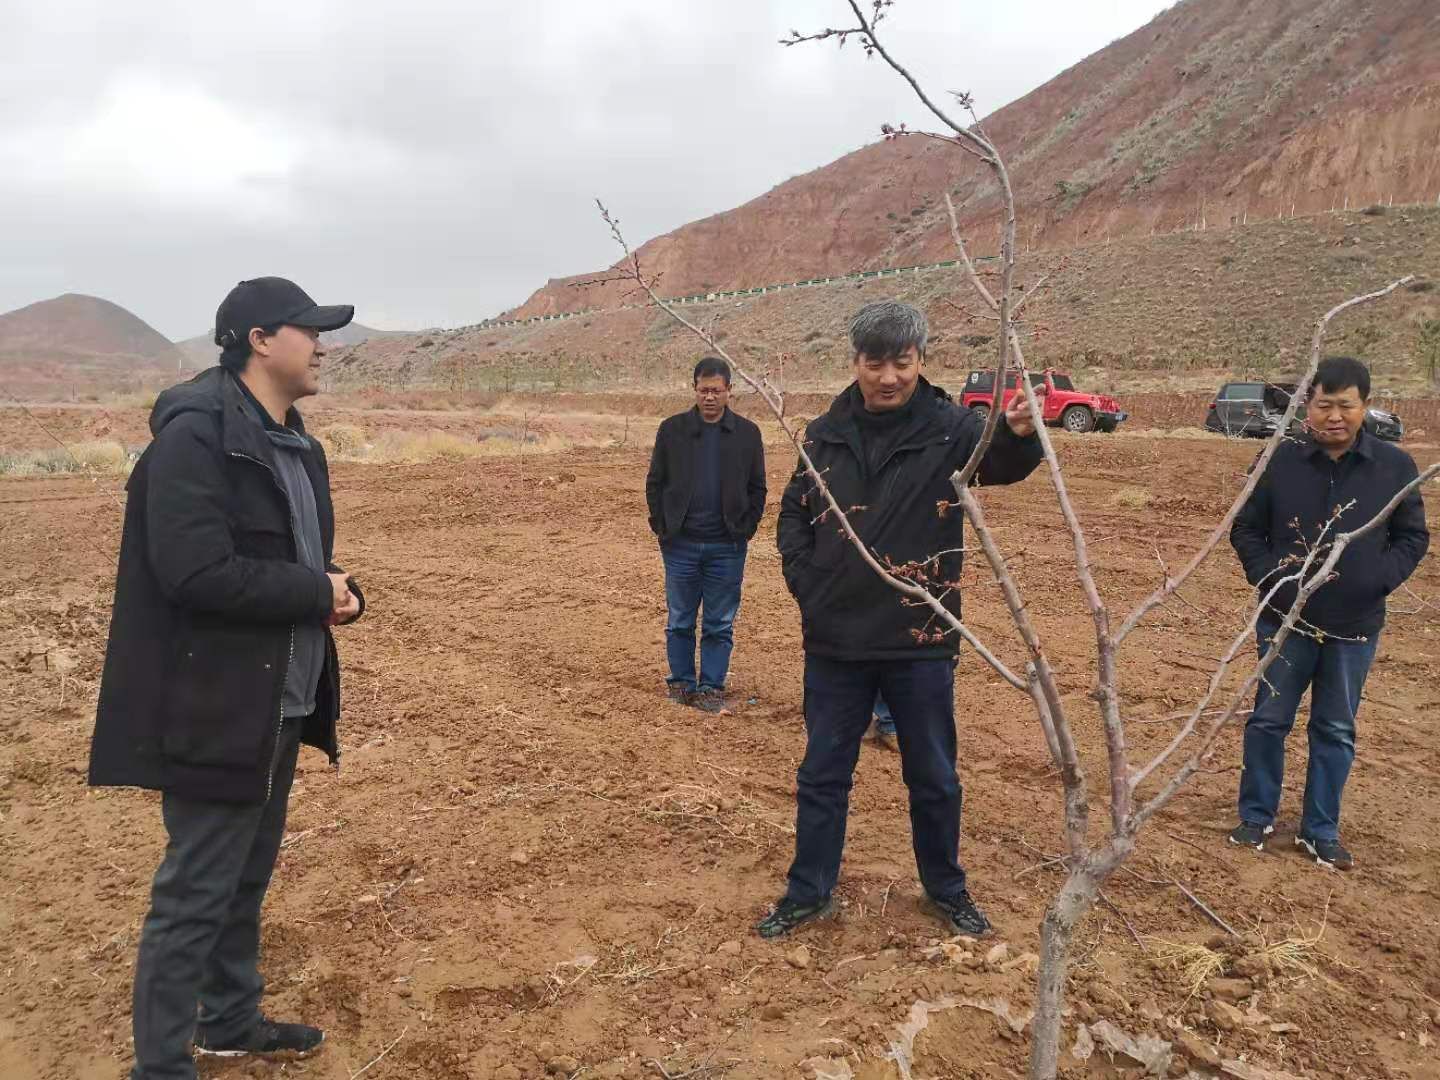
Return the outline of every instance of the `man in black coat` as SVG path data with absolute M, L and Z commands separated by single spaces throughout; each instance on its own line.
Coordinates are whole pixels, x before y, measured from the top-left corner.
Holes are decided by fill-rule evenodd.
M 1402 500 L 1385 523 L 1347 547 L 1336 567 L 1336 576 L 1313 593 L 1257 691 L 1255 707 L 1246 725 L 1238 805 L 1240 824 L 1230 833 L 1230 842 L 1262 850 L 1273 828 L 1281 796 L 1286 741 L 1306 689 L 1310 690 L 1309 755 L 1301 820 L 1294 843 L 1322 865 L 1349 870 L 1355 862 L 1338 837 L 1341 799 L 1354 758 L 1357 710 L 1386 616 L 1386 597 L 1410 576 L 1427 550 L 1429 537 L 1421 495 L 1416 488 Z M 1320 364 L 1306 404 L 1306 434 L 1280 446 L 1232 527 L 1231 540 L 1249 582 L 1265 595 L 1288 576 L 1297 574 L 1308 550 L 1319 541 L 1367 523 L 1418 474 L 1409 454 L 1363 431 L 1371 385 L 1369 371 L 1356 359 L 1332 356 Z M 1256 625 L 1262 658 L 1297 596 L 1298 582 L 1282 583 Z
M 259 1011 L 264 984 L 257 970 L 260 910 L 284 833 L 287 802 L 301 742 L 318 747 L 338 764 L 339 670 L 330 626 L 358 619 L 364 604 L 358 587 L 332 561 L 334 522 L 326 460 L 321 446 L 307 435 L 293 402 L 318 392 L 319 334 L 350 322 L 351 306 L 320 307 L 292 281 L 264 277 L 236 285 L 217 310 L 215 340 L 223 349 L 219 365 L 159 395 L 150 419 L 153 438 L 129 480 L 113 611 L 90 759 L 90 784 L 158 789 L 169 840 L 141 935 L 133 989 L 134 1080 L 193 1080 L 193 1053 L 307 1055 L 324 1039 L 316 1027 L 268 1021 Z
M 664 564 L 668 613 L 666 631 L 669 699 L 717 714 L 725 705 L 724 693 L 733 643 L 733 623 L 739 608 L 748 544 L 763 514 L 767 493 L 763 444 L 758 426 L 728 408 L 732 372 L 724 360 L 708 357 L 698 362 L 692 375 L 697 405 L 662 422 L 658 430 L 645 486 L 650 526 L 658 539 Z M 703 604 L 699 675 L 695 666 L 697 616 Z
M 827 505 L 801 466 L 783 494 L 777 533 L 785 582 L 800 606 L 805 653 L 804 700 L 807 747 L 797 775 L 796 851 L 785 895 L 756 929 L 764 937 L 775 937 L 827 912 L 841 863 L 853 770 L 879 692 L 893 714 L 909 801 L 915 858 L 924 889 L 957 933 L 983 934 L 990 925 L 970 897 L 958 854 L 962 792 L 955 770 L 954 674 L 959 640 L 925 607 L 907 603 L 867 565 L 825 510 Z M 805 432 L 808 453 L 865 544 L 884 563 L 921 566 L 928 584 L 958 618 L 964 527 L 950 478 L 967 461 L 983 433 L 980 418 L 924 379 L 922 372 L 928 329 L 923 312 L 900 302 L 880 302 L 862 308 L 850 325 L 855 380 Z M 1009 405 L 977 473 L 982 485 L 1022 481 L 1044 457 L 1026 401 L 1018 394 Z

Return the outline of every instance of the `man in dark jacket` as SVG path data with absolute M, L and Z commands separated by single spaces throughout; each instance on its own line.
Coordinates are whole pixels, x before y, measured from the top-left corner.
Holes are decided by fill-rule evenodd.
M 358 587 L 332 561 L 334 522 L 325 453 L 306 433 L 293 402 L 318 391 L 319 332 L 348 324 L 354 308 L 317 306 L 299 287 L 282 278 L 263 278 L 238 284 L 217 310 L 215 340 L 223 349 L 219 365 L 159 395 L 151 417 L 152 440 L 130 477 L 113 611 L 90 759 L 90 784 L 159 789 L 168 841 L 141 936 L 133 988 L 134 1080 L 194 1079 L 193 1051 L 226 1055 L 312 1052 L 324 1038 L 316 1027 L 268 1021 L 259 1011 L 264 984 L 257 970 L 260 910 L 283 836 L 288 797 L 301 742 L 320 748 L 338 763 L 339 671 L 330 626 L 358 619 L 364 605 Z
M 1258 689 L 1254 710 L 1246 725 L 1238 805 L 1240 822 L 1230 835 L 1231 842 L 1262 850 L 1275 820 L 1281 796 L 1286 741 L 1306 689 L 1310 689 L 1309 758 L 1297 845 L 1324 866 L 1350 870 L 1354 859 L 1339 841 L 1340 800 L 1354 757 L 1357 709 L 1386 615 L 1386 597 L 1412 574 L 1429 545 L 1424 509 L 1418 488 L 1404 498 L 1386 523 L 1347 547 L 1336 567 L 1336 576 L 1313 593 Z M 1279 446 L 1256 488 L 1232 526 L 1231 539 L 1248 581 L 1265 595 L 1288 575 L 1297 574 L 1307 551 L 1325 535 L 1325 540 L 1369 522 L 1418 472 L 1409 454 L 1364 432 L 1371 380 L 1365 365 L 1349 357 L 1331 357 L 1320 364 L 1306 404 L 1307 434 Z M 1297 596 L 1298 582 L 1282 584 L 1259 619 L 1256 636 L 1262 657 Z
M 826 502 L 799 466 L 782 497 L 777 536 L 784 577 L 800 608 L 805 652 L 804 700 L 807 746 L 797 777 L 796 851 L 785 895 L 756 929 L 764 937 L 775 937 L 828 912 L 842 857 L 852 776 L 878 692 L 893 714 L 909 797 L 914 855 L 925 891 L 957 933 L 981 934 L 990 926 L 970 897 L 958 854 L 962 790 L 957 778 L 953 680 L 959 641 L 927 608 L 908 603 L 866 564 L 826 511 Z M 977 416 L 928 383 L 921 374 L 928 330 L 923 312 L 903 303 L 883 302 L 864 306 L 850 325 L 855 380 L 805 432 L 808 453 L 867 547 L 884 563 L 921 566 L 927 582 L 951 612 L 959 616 L 964 521 L 950 479 L 979 443 L 983 426 Z M 1015 396 L 977 473 L 981 484 L 1008 484 L 1024 479 L 1044 457 L 1024 396 Z
M 748 542 L 758 527 L 767 495 L 763 446 L 759 427 L 728 408 L 731 372 L 724 360 L 706 357 L 697 364 L 692 375 L 697 405 L 660 423 L 645 486 L 650 526 L 659 540 L 666 574 L 668 690 L 671 700 L 717 714 L 725 706 L 724 691 L 733 644 L 733 624 L 739 607 Z M 695 665 L 697 614 L 703 604 L 698 683 Z

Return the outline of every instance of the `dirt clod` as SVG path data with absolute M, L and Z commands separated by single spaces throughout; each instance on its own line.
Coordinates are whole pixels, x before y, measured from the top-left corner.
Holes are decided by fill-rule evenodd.
M 1251 995 L 1253 988 L 1249 979 L 1233 978 L 1212 978 L 1206 982 L 1206 989 L 1217 998 L 1230 1002 L 1240 1002 L 1246 1000 Z
M 1212 1068 L 1218 1068 L 1221 1063 L 1221 1056 L 1212 1045 L 1195 1032 L 1183 1028 L 1174 1033 L 1174 1042 L 1186 1056 L 1194 1062 Z
M 1214 999 L 1207 1003 L 1206 1014 L 1219 1030 L 1228 1032 L 1236 1029 L 1244 1024 L 1244 1014 L 1234 1006 L 1225 1001 L 1218 999 Z

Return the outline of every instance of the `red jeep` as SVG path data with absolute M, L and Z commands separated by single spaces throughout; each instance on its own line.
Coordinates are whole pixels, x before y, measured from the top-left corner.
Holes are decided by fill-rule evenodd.
M 1110 396 L 1076 391 L 1068 375 L 1048 369 L 1042 373 L 1031 373 L 1029 377 L 1033 386 L 1038 387 L 1043 384 L 1046 388 L 1043 421 L 1050 426 L 1059 426 L 1071 432 L 1088 432 L 1094 430 L 1113 432 L 1119 423 L 1127 418 L 1118 401 Z M 962 403 L 976 412 L 984 420 L 988 415 L 993 397 L 994 370 L 976 370 L 969 374 L 962 393 Z M 1003 404 L 1008 404 L 1018 387 L 1018 373 L 1010 372 L 1003 394 Z

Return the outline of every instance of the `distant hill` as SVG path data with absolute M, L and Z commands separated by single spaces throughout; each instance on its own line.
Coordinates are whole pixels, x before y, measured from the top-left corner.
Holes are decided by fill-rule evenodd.
M 1026 287 L 1049 274 L 1049 282 L 1029 308 L 1029 362 L 1060 367 L 1089 388 L 1126 396 L 1140 383 L 1153 390 L 1211 385 L 1219 372 L 1251 377 L 1292 374 L 1307 357 L 1314 320 L 1330 306 L 1411 273 L 1420 279 L 1388 300 L 1349 312 L 1332 326 L 1329 347 L 1366 358 L 1383 393 L 1424 394 L 1427 384 L 1420 334 L 1427 321 L 1440 319 L 1440 208 L 1396 206 L 1161 235 L 1124 237 L 1066 252 L 1021 253 L 1017 281 Z M 660 311 L 639 307 L 512 327 L 481 327 L 371 341 L 334 352 L 325 365 L 331 387 L 497 391 L 684 388 L 705 346 Z M 833 389 L 848 379 L 852 360 L 845 327 L 862 303 L 896 296 L 926 309 L 932 331 L 926 364 L 933 379 L 952 390 L 972 368 L 995 363 L 993 326 L 969 318 L 950 301 L 972 304 L 962 272 L 944 269 L 715 301 L 682 309 L 687 317 L 711 326 L 730 354 L 757 373 L 769 369 L 792 391 Z
M 180 341 L 174 344 L 185 356 L 186 369 L 202 369 L 215 363 L 220 350 L 213 342 L 213 331 Z M 339 330 L 323 334 L 324 342 L 330 346 L 348 346 L 379 338 L 402 336 L 408 332 L 380 330 L 353 322 Z
M 183 365 L 183 353 L 165 337 L 134 314 L 108 300 L 80 294 L 66 294 L 0 315 L 0 393 L 20 398 L 45 399 L 139 390 L 157 383 L 167 375 L 173 376 Z
M 1120 39 L 984 120 L 986 131 L 1007 156 L 1018 200 L 1021 249 L 1062 249 L 1189 228 L 1224 228 L 1249 221 L 1392 202 L 1435 204 L 1440 186 L 1440 4 L 1433 0 L 1181 0 L 1138 31 Z M 952 191 L 977 255 L 997 250 L 999 201 L 989 172 L 954 148 L 921 136 L 873 143 L 734 208 L 651 239 L 637 250 L 647 271 L 662 274 L 662 291 L 675 296 L 822 277 L 877 267 L 914 265 L 954 258 L 943 195 Z M 631 287 L 625 282 L 583 289 L 573 286 L 600 273 L 551 280 L 511 314 L 526 317 L 617 305 Z M 917 103 L 912 114 L 874 117 L 933 130 L 938 124 Z M 950 81 L 927 88 L 947 102 L 943 89 L 965 82 L 964 64 L 958 61 Z M 624 194 L 616 191 L 610 208 L 625 216 Z M 805 120 L 776 102 L 787 124 Z

